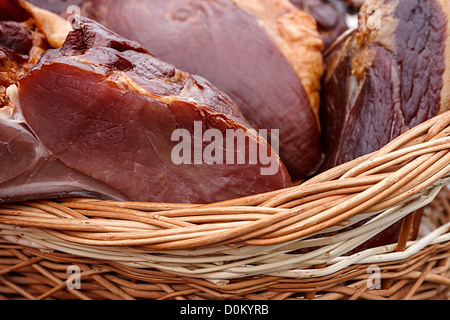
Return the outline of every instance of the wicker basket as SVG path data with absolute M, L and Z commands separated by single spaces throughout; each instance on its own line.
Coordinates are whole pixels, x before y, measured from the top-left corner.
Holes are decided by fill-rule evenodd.
M 9 299 L 228 299 L 266 300 L 309 299 L 344 300 L 349 299 L 450 299 L 450 193 L 446 190 L 450 179 L 450 111 L 417 126 L 374 153 L 332 169 L 292 188 L 214 204 L 196 205 L 104 201 L 78 198 L 26 202 L 0 205 L 0 298 Z M 353 253 L 354 249 L 395 223 L 403 223 L 398 242 Z M 414 213 L 422 207 L 424 212 L 420 232 L 416 240 L 411 240 Z

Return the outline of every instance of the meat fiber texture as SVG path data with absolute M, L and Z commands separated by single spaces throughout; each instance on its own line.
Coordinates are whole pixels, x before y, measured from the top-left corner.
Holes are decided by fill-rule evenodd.
M 47 50 L 36 65 L 14 85 L 8 88 L 8 94 L 13 104 L 3 110 L 1 140 L 6 147 L 0 150 L 0 158 L 15 168 L 0 180 L 0 197 L 4 200 L 70 195 L 83 195 L 116 200 L 167 202 L 208 203 L 290 187 L 290 177 L 273 148 L 248 125 L 236 105 L 223 93 L 203 78 L 183 72 L 155 57 L 137 43 L 123 38 L 90 19 L 78 17 L 79 27 L 70 33 L 61 48 Z M 198 129 L 203 132 L 213 129 L 224 136 L 230 130 L 243 132 L 248 142 L 243 149 L 224 144 L 213 150 L 232 154 L 235 160 L 242 152 L 249 160 L 252 145 L 268 157 L 263 164 L 259 157 L 256 162 L 195 162 Z M 172 138 L 177 129 L 190 135 L 193 148 L 192 161 L 177 163 L 173 157 L 173 152 L 179 143 Z M 209 144 L 202 140 L 199 145 L 202 153 Z M 268 166 L 275 169 L 269 174 L 262 174 Z
M 447 15 L 449 11 L 448 2 L 435 0 L 399 0 L 393 1 L 371 0 L 365 2 L 359 15 L 359 26 L 355 31 L 342 38 L 325 57 L 326 69 L 323 82 L 321 113 L 326 158 L 322 170 L 327 169 L 377 150 L 402 133 L 424 121 L 448 109 L 450 90 L 448 40 L 449 29 Z
M 137 41 L 157 57 L 185 71 L 204 77 L 228 95 L 240 108 L 244 116 L 255 129 L 279 130 L 280 144 L 279 155 L 292 177 L 297 180 L 305 179 L 317 170 L 324 158 L 320 144 L 319 103 L 320 81 L 323 71 L 322 50 L 323 42 L 317 30 L 316 21 L 308 14 L 296 8 L 287 0 L 139 0 L 135 1 L 121 0 L 76 1 L 81 8 L 82 15 L 93 19 L 128 39 Z M 58 12 L 64 9 L 51 4 L 49 0 L 33 0 Z

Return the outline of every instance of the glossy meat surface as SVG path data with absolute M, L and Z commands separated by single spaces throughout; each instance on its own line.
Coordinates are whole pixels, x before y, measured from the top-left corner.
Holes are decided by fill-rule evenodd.
M 0 202 L 7 201 L 17 201 L 58 197 L 65 196 L 83 196 L 98 197 L 108 199 L 125 199 L 124 195 L 108 186 L 67 166 L 47 151 L 27 127 L 20 114 L 11 105 L 0 109 L 0 158 L 2 162 L 2 167 L 9 169 L 0 171 Z

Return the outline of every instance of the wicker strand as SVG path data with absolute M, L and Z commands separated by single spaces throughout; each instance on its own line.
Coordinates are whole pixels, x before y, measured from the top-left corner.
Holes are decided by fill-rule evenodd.
M 416 126 L 375 152 L 331 169 L 291 188 L 204 205 L 105 201 L 94 199 L 71 198 L 0 204 L 0 245 L 0 298 L 51 299 L 137 299 L 398 299 L 417 299 L 448 298 L 450 289 L 450 193 L 446 187 L 450 182 L 450 111 Z M 404 229 L 398 242 L 353 253 L 354 249 L 398 222 L 403 222 Z M 83 290 L 68 290 L 66 268 L 74 264 L 82 268 Z M 424 208 L 424 213 L 418 239 L 410 239 L 414 211 Z M 368 271 L 372 265 L 380 268 L 379 278 L 391 286 L 373 289 L 367 284 L 373 274 Z

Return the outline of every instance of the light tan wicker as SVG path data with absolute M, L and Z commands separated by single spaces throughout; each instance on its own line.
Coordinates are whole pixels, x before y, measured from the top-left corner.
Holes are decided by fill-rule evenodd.
M 255 299 L 448 299 L 450 290 L 450 195 L 446 187 L 450 180 L 450 111 L 413 128 L 378 151 L 330 170 L 292 188 L 214 204 L 196 205 L 101 201 L 92 199 L 68 199 L 37 201 L 0 205 L 0 293 L 0 298 L 11 299 Z M 353 249 L 400 220 L 404 221 L 397 243 L 353 253 Z M 419 237 L 415 241 L 410 239 L 414 214 L 419 208 L 425 208 Z M 80 270 L 80 288 L 70 289 L 72 278 L 69 269 L 74 266 Z

